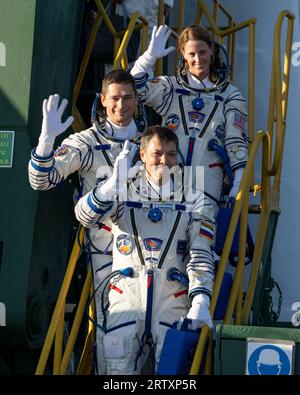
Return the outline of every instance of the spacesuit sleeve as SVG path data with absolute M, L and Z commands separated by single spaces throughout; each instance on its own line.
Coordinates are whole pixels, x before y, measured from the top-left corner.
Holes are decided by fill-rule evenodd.
M 148 73 L 150 72 L 143 64 L 141 58 L 145 55 L 142 55 L 136 62 L 132 70 L 130 71 L 134 78 L 135 79 L 138 96 L 141 102 L 153 108 L 159 115 L 164 116 L 168 112 L 173 100 L 174 93 L 173 84 L 171 78 L 167 76 L 162 76 L 152 79 L 148 79 Z
M 75 215 L 77 219 L 84 227 L 89 228 L 98 222 L 102 222 L 108 218 L 112 217 L 113 222 L 116 222 L 116 218 L 123 213 L 123 209 L 120 207 L 125 205 L 116 203 L 118 202 L 101 200 L 97 197 L 96 193 L 97 185 L 92 191 L 81 197 L 75 207 Z
M 231 169 L 234 173 L 236 169 L 245 167 L 248 159 L 248 140 L 246 132 L 247 120 L 247 106 L 246 101 L 241 94 L 239 90 L 231 85 L 229 94 L 226 99 L 224 105 L 224 115 L 226 120 L 225 129 L 225 147 L 229 158 Z
M 213 210 L 210 204 L 204 199 L 200 208 L 195 206 L 191 213 L 190 223 L 188 231 L 189 239 L 189 249 L 190 253 L 187 265 L 187 272 L 189 280 L 189 287 L 188 296 L 191 301 L 195 295 L 201 293 L 211 297 L 213 287 L 215 271 L 215 265 L 212 251 L 212 247 L 214 243 L 215 231 L 215 222 L 213 218 Z
M 29 175 L 29 181 L 32 188 L 36 190 L 47 190 L 54 187 L 64 180 L 71 174 L 78 170 L 83 170 L 93 164 L 93 152 L 91 146 L 91 141 L 83 134 L 79 133 L 70 136 L 64 140 L 59 148 L 53 153 L 45 157 L 42 157 L 36 154 L 35 149 L 33 149 L 29 163 L 28 169 Z

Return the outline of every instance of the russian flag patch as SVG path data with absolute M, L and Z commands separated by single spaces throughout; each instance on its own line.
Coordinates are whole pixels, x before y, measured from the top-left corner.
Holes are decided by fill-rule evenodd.
M 213 240 L 214 236 L 214 226 L 206 222 L 202 222 L 200 226 L 200 229 L 199 234 L 208 238 L 211 240 Z

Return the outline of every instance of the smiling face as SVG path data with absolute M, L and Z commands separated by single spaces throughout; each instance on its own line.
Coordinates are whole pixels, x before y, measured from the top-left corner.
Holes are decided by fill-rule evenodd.
M 111 83 L 107 88 L 104 94 L 101 95 L 101 99 L 102 105 L 106 108 L 107 118 L 109 120 L 115 124 L 121 126 L 126 126 L 130 123 L 133 118 L 134 111 L 137 104 L 137 100 L 136 95 L 133 88 L 131 84 L 123 83 Z
M 213 52 L 212 50 L 205 41 L 197 40 L 188 40 L 184 45 L 181 51 L 184 58 L 187 63 L 188 69 L 192 75 L 201 80 L 205 79 L 209 75 Z
M 141 158 L 145 166 L 148 177 L 157 184 L 161 184 L 161 181 L 169 174 L 168 170 L 175 166 L 177 161 L 177 149 L 176 145 L 174 141 L 165 141 L 161 139 L 155 135 L 151 139 L 145 148 L 141 148 L 140 153 Z

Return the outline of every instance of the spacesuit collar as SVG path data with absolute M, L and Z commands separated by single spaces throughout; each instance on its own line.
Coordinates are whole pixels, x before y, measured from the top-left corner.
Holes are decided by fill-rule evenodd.
M 166 183 L 166 185 L 159 185 L 152 180 L 151 181 L 150 177 L 146 175 L 147 181 L 149 185 L 157 195 L 157 197 L 162 199 L 163 200 L 167 200 L 165 199 L 171 195 L 169 194 L 174 192 L 174 183 L 172 178 L 170 178 L 169 182 Z M 164 195 L 166 191 L 166 195 L 164 197 Z
M 128 125 L 124 127 L 117 125 L 108 120 L 105 121 L 105 127 L 100 129 L 96 128 L 97 132 L 101 134 L 103 138 L 110 141 L 119 143 L 123 143 L 126 139 L 133 141 L 140 137 L 140 133 L 139 133 L 135 122 L 133 118 L 132 120 L 129 125 Z
M 179 198 L 179 196 L 183 196 L 183 192 L 184 186 L 182 181 L 178 189 L 179 190 L 174 190 L 175 187 L 173 179 L 171 179 L 171 184 L 169 189 L 168 185 L 164 190 L 168 193 L 164 196 L 161 196 L 161 187 L 153 182 L 149 181 L 146 175 L 146 171 L 144 165 L 141 166 L 135 178 L 131 180 L 131 185 L 130 187 L 133 198 L 141 201 L 148 201 L 152 199 L 158 201 L 167 201 L 167 200 L 171 201 L 178 197 L 180 201 L 183 200 Z
M 221 89 L 223 84 L 219 85 L 218 82 L 214 83 L 210 81 L 208 77 L 202 81 L 199 80 L 195 77 L 189 72 L 185 72 L 187 73 L 181 74 L 176 76 L 177 81 L 182 87 L 191 92 L 191 94 L 198 95 L 202 93 L 209 93 L 217 91 Z
M 187 77 L 189 85 L 193 88 L 198 89 L 206 89 L 212 88 L 216 85 L 211 81 L 210 81 L 209 77 L 204 78 L 206 79 L 200 80 L 193 75 L 188 71 L 187 73 Z
M 107 119 L 106 122 L 106 129 L 108 134 L 114 138 L 123 140 L 130 139 L 128 140 L 135 138 L 137 134 L 137 127 L 134 121 L 134 119 L 131 120 L 130 124 L 126 126 L 122 126 L 118 125 Z

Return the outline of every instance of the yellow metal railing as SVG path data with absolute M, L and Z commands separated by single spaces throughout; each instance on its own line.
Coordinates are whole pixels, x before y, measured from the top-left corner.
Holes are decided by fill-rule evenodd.
M 269 178 L 274 177 L 269 194 L 266 198 L 269 198 L 268 217 L 271 211 L 280 211 L 279 206 L 279 200 L 282 162 L 286 123 L 288 95 L 290 76 L 292 37 L 293 33 L 294 15 L 288 11 L 282 11 L 277 19 L 274 34 L 274 45 L 270 91 L 269 105 L 268 126 L 268 130 L 271 142 L 269 146 L 268 159 L 268 164 L 265 170 Z M 261 253 L 257 253 L 257 257 L 254 253 L 252 270 L 243 310 L 242 322 L 247 323 L 249 319 L 252 304 L 255 291 L 255 287 L 259 270 Z M 281 47 L 280 49 L 282 22 L 286 17 L 288 21 L 284 59 L 283 76 L 281 70 Z M 257 238 L 257 250 L 262 252 L 263 246 L 263 242 L 266 231 L 267 224 L 260 224 L 259 230 L 261 238 Z M 272 156 L 274 121 L 276 124 L 276 135 L 274 155 L 272 160 Z M 264 193 L 262 184 L 262 195 Z
M 250 150 L 248 163 L 245 169 L 241 187 L 236 202 L 218 270 L 215 281 L 214 290 L 211 302 L 211 315 L 214 312 L 232 242 L 239 216 L 241 217 L 240 238 L 238 263 L 224 323 L 230 323 L 234 308 L 236 314 L 235 323 L 247 323 L 252 303 L 268 220 L 271 207 L 277 207 L 279 202 L 280 173 L 281 169 L 286 119 L 290 69 L 291 47 L 294 16 L 285 10 L 280 16 L 277 22 L 274 37 L 274 51 L 270 97 L 268 128 L 271 133 L 260 131 L 255 138 Z M 52 347 L 54 344 L 54 353 L 53 370 L 54 374 L 66 374 L 71 359 L 72 353 L 92 284 L 91 271 L 89 271 L 85 283 L 72 328 L 66 345 L 64 345 L 64 314 L 67 295 L 80 251 L 80 247 L 76 238 L 65 276 L 36 371 L 37 376 L 44 373 L 47 362 Z M 251 175 L 258 150 L 262 144 L 263 152 L 261 192 L 261 216 L 257 233 L 253 261 L 253 266 L 244 308 L 242 304 L 242 290 L 247 226 L 249 189 L 251 185 Z M 213 18 L 202 0 L 199 0 L 201 11 L 208 19 L 215 34 L 222 38 L 248 26 L 250 31 L 249 42 L 250 53 L 254 52 L 254 19 L 228 28 L 221 31 L 216 25 L 216 10 Z M 84 348 L 76 374 L 82 374 L 90 372 L 91 368 L 90 353 L 93 341 L 93 325 L 90 325 Z M 81 128 L 82 122 L 79 112 L 75 104 L 77 99 L 92 46 L 89 42 L 74 92 L 73 110 L 76 115 L 76 125 Z M 190 374 L 198 374 L 203 355 L 206 340 L 209 335 L 209 327 L 204 327 L 201 332 Z M 126 63 L 124 56 L 129 39 L 137 18 L 136 13 L 121 44 L 116 41 L 117 53 L 115 65 L 121 63 L 123 68 Z M 280 52 L 280 31 L 284 17 L 288 18 L 288 27 L 284 66 L 284 77 L 281 83 Z M 253 94 L 253 105 L 249 107 L 249 116 L 252 107 L 254 113 L 254 61 L 249 64 L 249 73 L 253 89 L 249 91 L 249 97 Z M 95 37 L 99 24 L 102 7 L 101 1 L 96 0 L 99 10 L 90 38 Z M 275 118 L 276 124 L 276 139 L 274 159 L 271 167 L 272 154 L 273 122 Z M 211 346 L 205 370 L 208 375 L 212 370 Z M 81 227 L 78 231 L 78 240 L 81 245 L 84 235 L 84 231 Z M 270 188 L 270 180 L 274 175 L 274 185 Z M 143 34 L 148 31 L 143 23 Z M 180 0 L 179 7 L 183 5 L 185 0 Z
M 82 320 L 90 292 L 92 288 L 92 278 L 91 269 L 89 268 L 70 333 L 67 340 L 66 344 L 64 344 L 65 321 L 64 316 L 67 296 L 80 252 L 80 245 L 84 237 L 84 229 L 79 227 L 78 232 L 69 261 L 66 272 L 52 317 L 44 344 L 36 370 L 36 375 L 44 374 L 52 347 L 54 347 L 53 362 L 53 374 L 58 375 L 66 374 L 72 357 L 72 353 Z M 148 25 L 148 21 L 138 13 L 134 13 L 131 17 L 127 29 L 117 32 L 113 26 L 100 0 L 95 0 L 98 8 L 98 12 L 93 25 L 74 89 L 72 110 L 74 118 L 73 128 L 74 132 L 84 130 L 86 127 L 76 104 L 88 64 L 98 29 L 102 19 L 114 37 L 114 61 L 113 68 L 122 67 L 127 69 L 127 60 L 126 49 L 133 31 L 142 29 L 141 44 L 141 52 L 145 50 L 147 45 Z M 91 371 L 91 350 L 94 339 L 94 325 L 89 323 L 88 333 L 77 371 L 77 374 L 89 374 Z M 94 306 L 90 308 L 90 315 L 95 314 Z M 142 23 L 137 24 L 137 19 L 141 20 Z M 124 35 L 121 44 L 119 39 Z
M 215 309 L 226 267 L 235 231 L 240 214 L 242 214 L 242 219 L 240 230 L 240 234 L 239 257 L 237 266 L 224 321 L 224 323 L 229 323 L 231 319 L 242 280 L 242 276 L 244 268 L 245 244 L 242 247 L 240 242 L 245 241 L 245 236 L 247 229 L 248 205 L 245 204 L 245 200 L 247 201 L 249 194 L 249 182 L 250 176 L 259 147 L 263 142 L 263 152 L 266 153 L 269 149 L 269 137 L 266 132 L 260 131 L 257 135 L 250 149 L 248 162 L 245 168 L 239 192 L 236 201 L 227 235 L 217 272 L 214 285 L 214 289 L 211 301 L 210 308 L 211 315 L 213 316 Z M 192 366 L 190 372 L 191 375 L 198 375 L 203 356 L 206 341 L 209 334 L 209 328 L 205 325 L 201 331 Z M 262 183 L 268 190 L 265 174 Z M 268 164 L 264 156 L 264 165 Z
M 279 16 L 276 23 L 274 35 L 274 47 L 269 107 L 268 126 L 270 132 L 259 131 L 250 149 L 248 162 L 244 172 L 239 192 L 236 201 L 221 258 L 215 281 L 210 310 L 213 316 L 219 293 L 236 227 L 239 217 L 241 217 L 240 237 L 238 262 L 227 308 L 224 320 L 224 324 L 230 323 L 235 309 L 236 315 L 235 324 L 248 324 L 264 245 L 268 225 L 271 212 L 275 210 L 279 211 L 280 176 L 282 162 L 287 110 L 287 103 L 290 75 L 291 53 L 294 15 L 288 11 L 282 11 Z M 255 246 L 252 264 L 252 269 L 244 304 L 242 306 L 242 298 L 244 265 L 248 211 L 248 202 L 250 182 L 256 156 L 261 145 L 262 147 L 261 187 L 260 218 L 256 235 Z M 209 335 L 209 329 L 206 325 L 202 330 L 199 339 L 190 373 L 192 375 L 198 374 L 201 364 L 207 339 Z M 281 73 L 281 56 L 280 41 L 282 24 L 285 16 L 288 20 L 287 34 L 284 60 L 283 77 Z M 276 122 L 276 131 L 275 152 L 272 163 L 272 146 L 274 122 Z M 276 112 L 277 117 L 273 118 Z
M 103 5 L 101 0 L 95 0 L 98 10 L 89 38 L 82 62 L 75 85 L 73 95 L 72 110 L 74 118 L 73 129 L 76 133 L 87 128 L 84 122 L 76 105 L 81 87 L 84 79 L 98 30 L 101 22 L 105 23 L 107 27 L 114 39 L 114 61 L 113 68 L 122 67 L 126 69 L 128 65 L 126 51 L 133 31 L 142 30 L 141 41 L 141 53 L 145 51 L 147 45 L 148 25 L 148 21 L 141 15 L 135 12 L 131 17 L 127 28 L 120 31 L 116 31 Z M 137 23 L 138 18 L 142 23 Z M 122 41 L 120 40 L 124 34 Z
M 213 17 L 208 8 L 204 0 L 198 0 L 198 7 L 201 12 L 201 17 L 203 14 L 206 18 L 212 30 L 213 34 L 217 37 L 220 44 L 222 44 L 223 38 L 232 36 L 235 33 L 246 28 L 249 28 L 249 47 L 248 60 L 249 58 L 248 66 L 249 70 L 248 89 L 248 128 L 250 140 L 253 141 L 254 135 L 254 97 L 255 67 L 255 29 L 256 19 L 252 18 L 236 25 L 232 17 L 231 17 L 229 21 L 232 26 L 222 29 L 218 28 L 216 21 L 218 16 Z M 233 43 L 229 45 L 232 46 L 232 50 L 230 49 L 231 53 L 229 55 L 231 59 L 233 55 L 234 51 Z M 214 0 L 214 4 L 218 4 L 218 7 L 221 7 L 218 1 Z M 226 9 L 222 6 L 222 10 Z M 230 14 L 226 11 L 226 15 Z M 202 21 L 199 19 L 199 23 Z
M 64 279 L 60 291 L 50 324 L 35 374 L 38 375 L 44 374 L 46 366 L 53 343 L 55 340 L 54 349 L 54 363 L 53 374 L 63 374 L 70 360 L 71 354 L 70 352 L 63 354 L 64 315 L 67 295 L 72 279 L 80 252 L 80 247 L 79 243 L 82 244 L 84 236 L 84 228 L 79 227 L 77 235 L 71 254 Z M 89 290 L 91 286 L 91 277 L 90 273 L 87 277 L 85 288 L 86 286 Z M 74 332 L 69 335 L 68 343 L 73 341 Z M 78 307 L 76 314 L 78 320 L 80 314 L 83 315 L 83 311 L 77 312 L 81 309 Z M 83 297 L 82 306 L 84 303 L 85 294 Z

